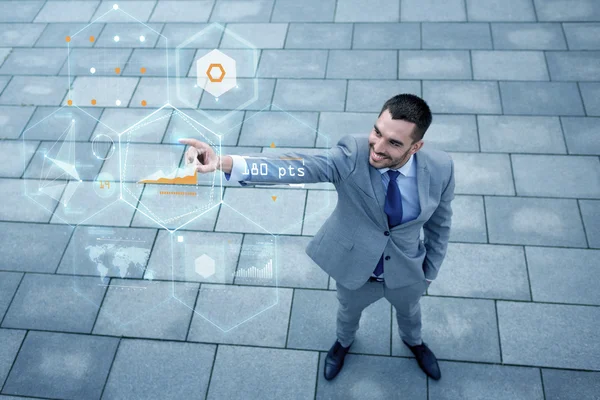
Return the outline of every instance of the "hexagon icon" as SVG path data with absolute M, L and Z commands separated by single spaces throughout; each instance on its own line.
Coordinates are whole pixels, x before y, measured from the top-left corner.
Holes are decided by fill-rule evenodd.
M 202 88 L 217 98 L 233 88 L 237 85 L 236 61 L 219 50 L 215 49 L 204 56 L 196 60 L 197 82 L 198 86 Z
M 195 263 L 195 272 L 203 278 L 208 278 L 213 275 L 214 275 L 215 271 L 215 260 L 203 253 L 200 257 L 196 258 Z

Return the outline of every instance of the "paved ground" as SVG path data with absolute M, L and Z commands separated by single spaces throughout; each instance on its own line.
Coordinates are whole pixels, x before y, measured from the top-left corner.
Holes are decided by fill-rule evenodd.
M 105 399 L 541 399 L 600 399 L 600 290 L 600 31 L 600 4 L 595 0 L 281 0 L 120 1 L 116 11 L 112 1 L 8 0 L 0 4 L 0 398 Z M 270 152 L 297 146 L 309 152 L 332 145 L 344 134 L 368 132 L 383 101 L 401 91 L 422 95 L 434 111 L 434 123 L 425 137 L 426 146 L 448 150 L 456 164 L 456 194 L 451 242 L 441 273 L 422 301 L 425 339 L 441 359 L 442 381 L 428 381 L 399 341 L 390 304 L 378 302 L 365 311 L 359 336 L 342 374 L 331 383 L 321 377 L 325 352 L 334 340 L 335 295 L 333 283 L 302 251 L 337 201 L 331 186 L 318 183 L 301 188 L 236 188 L 226 184 L 223 206 L 210 208 L 219 197 L 208 180 L 190 196 L 162 196 L 132 183 L 181 157 L 184 147 L 172 145 L 183 135 L 200 136 L 196 120 L 223 135 L 224 153 Z M 195 87 L 194 60 L 217 47 L 236 60 L 238 87 L 218 100 Z M 194 269 L 196 256 L 206 253 L 216 258 L 216 274 L 203 279 Z M 80 183 L 43 157 L 74 157 Z M 270 258 L 278 281 L 248 277 L 251 265 L 261 269 Z M 176 108 L 165 107 L 122 137 L 122 152 L 111 147 L 121 133 L 168 102 Z M 168 232 L 190 217 L 199 200 L 206 203 L 205 213 L 175 233 Z M 138 209 L 118 199 L 119 158 L 126 165 L 124 198 Z M 183 218 L 174 212 L 188 208 L 191 214 Z M 61 139 L 79 142 L 62 148 Z

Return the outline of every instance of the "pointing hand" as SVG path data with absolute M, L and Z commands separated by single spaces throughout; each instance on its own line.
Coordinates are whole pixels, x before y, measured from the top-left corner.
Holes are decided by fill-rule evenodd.
M 185 154 L 185 158 L 186 164 L 193 164 L 196 166 L 196 170 L 201 173 L 209 173 L 214 171 L 217 169 L 219 162 L 219 158 L 209 144 L 193 139 L 179 139 L 179 142 L 190 146 Z

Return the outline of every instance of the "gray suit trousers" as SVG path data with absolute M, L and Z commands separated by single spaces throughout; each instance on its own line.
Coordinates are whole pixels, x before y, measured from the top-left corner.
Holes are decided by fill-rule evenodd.
M 358 329 L 362 312 L 367 306 L 384 297 L 393 305 L 396 310 L 400 337 L 411 346 L 421 344 L 421 316 L 419 300 L 429 285 L 425 279 L 411 285 L 394 289 L 387 288 L 384 282 L 367 282 L 361 287 L 356 290 L 350 290 L 337 283 L 337 296 L 339 303 L 337 318 L 337 338 L 342 346 L 347 347 L 353 342 Z

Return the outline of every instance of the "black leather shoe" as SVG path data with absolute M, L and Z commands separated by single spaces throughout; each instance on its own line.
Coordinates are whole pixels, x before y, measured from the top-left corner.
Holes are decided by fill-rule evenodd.
M 336 340 L 335 344 L 331 348 L 326 356 L 324 370 L 324 375 L 326 380 L 331 380 L 336 377 L 341 370 L 343 366 L 345 357 L 351 345 L 347 347 L 344 347 Z
M 430 377 L 435 380 L 439 380 L 441 378 L 441 374 L 437 360 L 435 356 L 431 350 L 427 346 L 424 342 L 420 345 L 412 346 L 403 341 L 404 343 L 411 351 L 415 356 L 418 363 L 421 369 Z

